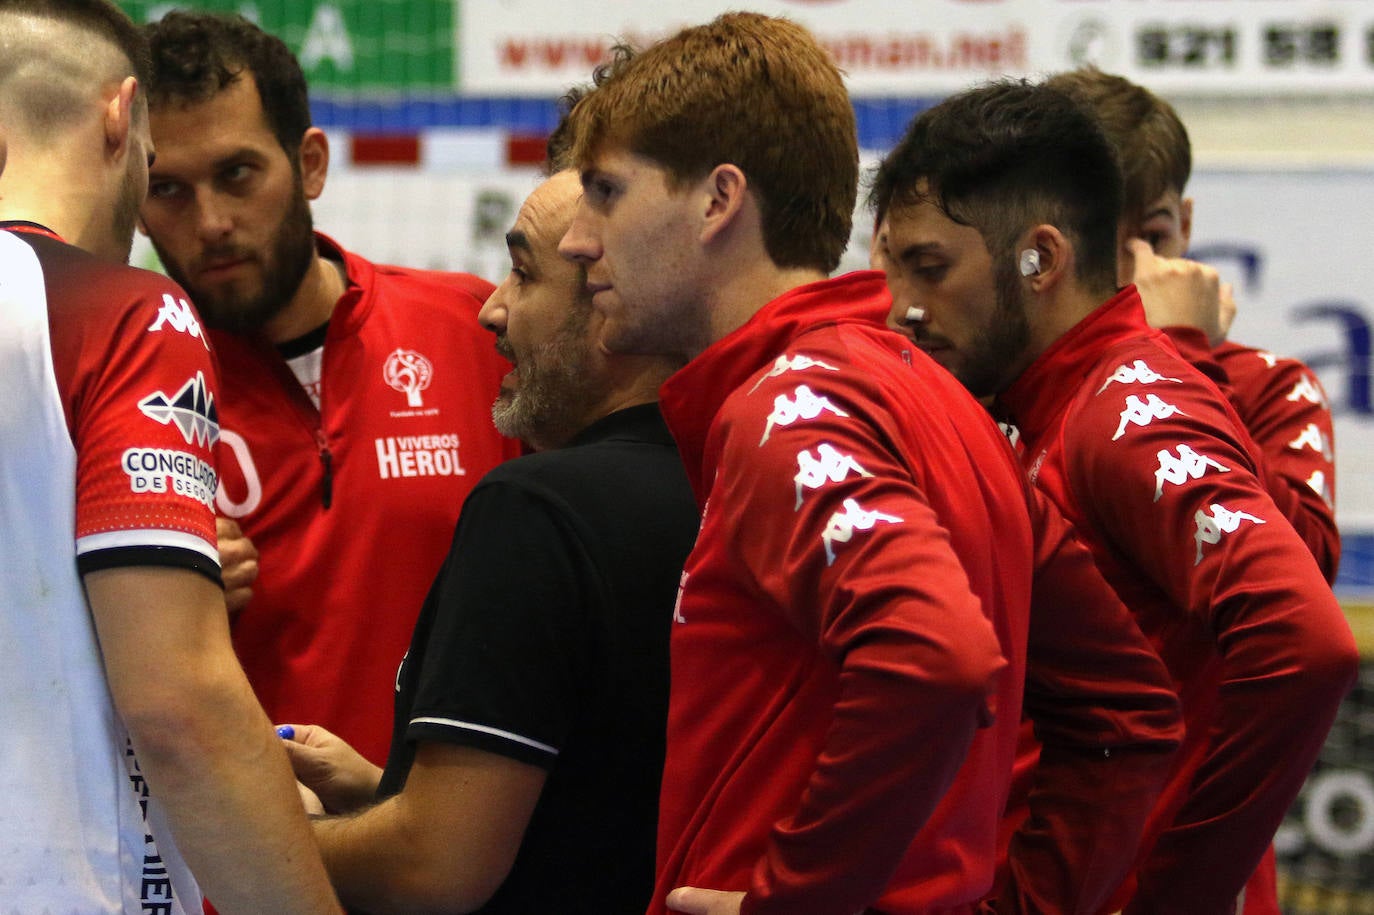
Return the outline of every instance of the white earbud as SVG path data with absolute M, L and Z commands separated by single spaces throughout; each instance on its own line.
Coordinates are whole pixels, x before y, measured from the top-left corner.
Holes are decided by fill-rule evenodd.
M 1020 251 L 1019 264 L 1019 269 L 1022 276 L 1028 277 L 1040 273 L 1040 257 L 1037 249 L 1030 248 Z

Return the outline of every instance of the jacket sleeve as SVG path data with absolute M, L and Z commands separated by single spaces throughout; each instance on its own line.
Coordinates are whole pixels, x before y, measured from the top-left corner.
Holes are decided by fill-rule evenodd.
M 1262 478 L 1270 495 L 1312 553 L 1328 583 L 1335 581 L 1341 546 L 1335 515 L 1334 425 L 1329 402 L 1317 378 L 1300 362 L 1246 347 L 1226 346 L 1212 351 L 1202 333 L 1192 328 L 1165 328 L 1166 335 L 1184 357 L 1217 384 L 1242 419 L 1246 430 L 1261 450 L 1264 465 Z
M 987 704 L 997 672 L 1005 666 L 999 641 L 920 486 L 894 452 L 892 428 L 882 429 L 855 380 L 820 371 L 771 379 L 749 395 L 748 404 L 725 420 L 725 452 L 711 510 L 728 510 L 752 521 L 748 541 L 740 545 L 744 569 L 766 606 L 772 606 L 820 648 L 821 660 L 839 671 L 833 714 L 812 773 L 793 814 L 775 824 L 741 910 L 748 915 L 850 912 L 862 910 L 880 895 L 909 845 L 955 777 L 977 728 L 989 721 Z
M 1028 816 L 1011 839 L 1005 881 L 998 894 L 997 911 L 1095 915 L 1132 867 L 1148 815 L 1170 773 L 1174 753 L 1183 734 L 1179 704 L 1165 666 L 1070 525 L 1041 492 L 1029 490 L 1037 549 L 1028 645 L 1024 715 L 1033 723 L 1040 753 L 1031 775 Z
M 1187 651 L 1186 639 L 1208 639 L 1215 649 L 1216 705 L 1205 753 L 1182 802 L 1139 871 L 1139 888 L 1128 912 L 1227 912 L 1252 872 L 1313 763 L 1341 700 L 1356 676 L 1358 658 L 1349 626 L 1319 569 L 1260 481 L 1247 437 L 1213 387 L 1173 354 L 1151 349 L 1144 359 L 1089 380 L 1065 440 L 1069 484 L 1109 543 L 1158 590 L 1144 612 L 1159 615 L 1148 623 L 1167 661 L 1173 650 Z

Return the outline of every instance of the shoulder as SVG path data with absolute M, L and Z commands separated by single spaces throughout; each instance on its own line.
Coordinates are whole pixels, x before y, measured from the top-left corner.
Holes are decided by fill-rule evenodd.
M 420 296 L 432 301 L 439 302 L 455 298 L 480 305 L 489 297 L 496 286 L 484 279 L 468 273 L 427 270 L 378 263 L 374 268 L 374 281 L 380 290 L 399 290 L 408 295 Z

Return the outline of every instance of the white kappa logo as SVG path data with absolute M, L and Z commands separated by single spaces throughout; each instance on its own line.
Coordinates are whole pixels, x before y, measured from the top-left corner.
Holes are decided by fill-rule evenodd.
M 830 518 L 822 535 L 828 566 L 833 565 L 835 558 L 834 546 L 835 542 L 846 543 L 851 540 L 856 530 L 865 531 L 873 529 L 877 523 L 901 523 L 904 519 L 874 511 L 867 511 L 853 498 L 843 500 L 844 512 L 836 512 Z
M 813 368 L 820 368 L 830 371 L 840 371 L 837 367 L 802 354 L 790 358 L 785 354 L 778 356 L 771 369 L 758 380 L 750 390 L 750 395 L 765 381 L 771 378 L 779 376 L 789 371 L 801 371 Z
M 163 303 L 153 324 L 148 327 L 148 332 L 159 332 L 165 326 L 169 326 L 176 332 L 185 333 L 194 338 L 199 339 L 208 351 L 209 345 L 193 310 L 185 299 L 174 299 L 170 292 L 162 295 Z
M 1327 484 L 1325 474 L 1323 470 L 1317 468 L 1305 482 L 1317 494 L 1329 508 L 1333 505 L 1333 496 Z
M 1295 403 L 1301 399 L 1315 405 L 1324 405 L 1326 401 L 1324 393 L 1314 380 L 1308 376 L 1303 376 L 1286 397 L 1286 401 Z
M 1160 501 L 1165 483 L 1180 485 L 1191 479 L 1200 479 L 1207 471 L 1209 466 L 1221 472 L 1230 472 L 1228 468 L 1215 460 L 1194 450 L 1186 444 L 1179 444 L 1176 449 L 1178 453 L 1177 457 L 1166 449 L 1157 452 L 1159 466 L 1155 474 L 1156 486 L 1154 501 Z
M 1142 360 L 1135 360 L 1131 366 L 1124 364 L 1117 367 L 1096 393 L 1099 394 L 1114 382 L 1126 384 L 1149 384 L 1161 381 L 1167 381 L 1175 383 L 1181 383 L 1181 379 L 1163 376 L 1153 370 Z
M 1318 453 L 1327 460 L 1333 459 L 1330 447 L 1321 429 L 1314 423 L 1309 423 L 1303 431 L 1293 440 L 1287 443 L 1287 448 L 1294 451 L 1301 451 L 1305 448 L 1309 448 Z
M 1128 425 L 1148 426 L 1154 419 L 1164 419 L 1176 414 L 1185 415 L 1180 409 L 1164 401 L 1154 394 L 1149 394 L 1144 402 L 1134 394 L 1126 398 L 1126 407 L 1120 414 L 1121 422 L 1112 440 L 1116 441 L 1124 435 Z
M 828 481 L 838 483 L 845 479 L 851 471 L 862 477 L 872 477 L 852 456 L 841 453 L 828 443 L 821 443 L 817 449 L 817 456 L 813 457 L 809 450 L 803 450 L 797 454 L 798 472 L 794 478 L 796 486 L 796 502 L 794 511 L 800 508 L 803 502 L 803 489 L 818 489 Z
M 386 359 L 383 371 L 384 380 L 392 389 L 406 394 L 408 407 L 423 407 L 421 392 L 429 387 L 433 376 L 433 365 L 428 359 L 416 351 L 398 348 Z
M 831 403 L 828 398 L 816 395 L 807 385 L 799 385 L 794 391 L 795 401 L 786 395 L 778 395 L 774 401 L 774 408 L 768 419 L 765 431 L 760 441 L 760 447 L 768 440 L 775 425 L 788 426 L 799 419 L 815 419 L 824 410 L 846 419 L 849 415 Z
M 1210 516 L 1200 510 L 1195 513 L 1195 520 L 1197 528 L 1195 536 L 1196 550 L 1195 566 L 1200 564 L 1203 554 L 1203 544 L 1218 544 L 1223 534 L 1232 533 L 1238 530 L 1242 521 L 1248 521 L 1257 524 L 1265 524 L 1264 520 L 1243 511 L 1230 511 L 1218 504 L 1213 503 L 1209 507 L 1212 513 Z
M 1260 359 L 1266 363 L 1267 368 L 1272 369 L 1277 365 L 1278 358 L 1274 353 L 1266 351 L 1257 351 L 1256 354 Z

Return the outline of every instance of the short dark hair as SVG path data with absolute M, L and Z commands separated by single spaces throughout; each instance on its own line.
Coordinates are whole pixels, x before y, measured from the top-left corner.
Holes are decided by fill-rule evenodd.
M 671 187 L 706 177 L 717 165 L 729 163 L 743 171 L 760 209 L 764 247 L 775 266 L 834 270 L 849 240 L 858 178 L 858 152 L 854 113 L 841 73 L 808 30 L 789 20 L 744 12 L 722 14 L 709 24 L 688 28 L 640 52 L 579 105 L 573 157 L 582 166 L 604 145 L 619 146 L 666 169 Z
M 159 21 L 146 25 L 153 59 L 150 100 L 155 108 L 169 103 L 192 104 L 206 101 L 247 73 L 253 77 L 267 122 L 283 149 L 293 158 L 311 121 L 306 82 L 298 61 L 282 40 L 238 15 L 172 10 Z
M 1117 150 L 1124 179 L 1123 214 L 1134 222 L 1142 218 L 1147 207 L 1168 191 L 1183 193 L 1191 173 L 1191 146 L 1187 130 L 1173 107 L 1147 89 L 1119 76 L 1106 73 L 1092 66 L 1053 75 L 1045 84 L 1069 93 L 1094 111 Z
M 576 121 L 574 112 L 578 105 L 599 86 L 627 64 L 635 55 L 635 49 L 628 44 L 618 43 L 612 47 L 608 60 L 594 68 L 591 84 L 574 85 L 558 99 L 557 108 L 560 116 L 558 123 L 547 139 L 544 172 L 549 175 L 574 167 L 573 149 L 576 136 Z
M 148 41 L 140 29 L 123 10 L 109 0 L 0 0 L 0 12 L 35 15 L 71 24 L 104 39 L 116 47 L 129 62 L 132 74 L 144 87 L 149 83 L 151 67 Z
M 1122 180 L 1114 149 L 1094 115 L 1071 96 L 1051 87 L 1022 80 L 1006 80 L 989 83 L 953 96 L 916 117 L 901 141 L 880 164 L 869 201 L 884 215 L 905 204 L 929 200 L 955 221 L 978 229 L 993 256 L 1010 261 L 1018 236 L 1041 222 L 1053 224 L 1069 237 L 1077 253 L 1077 278 L 1094 288 L 1115 288 L 1117 227 L 1121 215 Z

